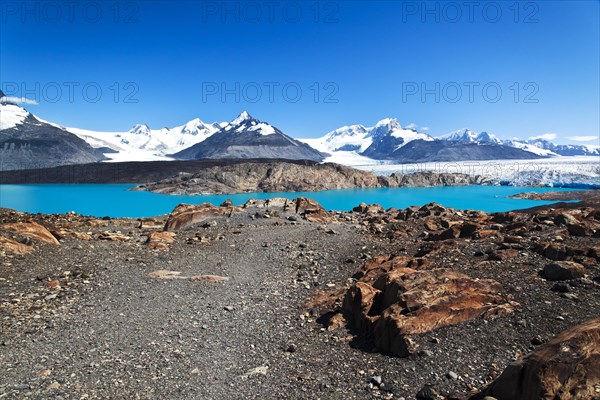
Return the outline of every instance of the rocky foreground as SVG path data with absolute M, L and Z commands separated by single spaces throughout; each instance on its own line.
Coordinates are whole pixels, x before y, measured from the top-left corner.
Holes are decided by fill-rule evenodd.
M 31 215 L 4 209 L 0 213 L 0 398 L 53 398 L 228 399 L 235 398 L 364 399 L 368 398 L 409 399 L 600 399 L 600 209 L 585 204 L 572 208 L 489 214 L 476 211 L 459 211 L 432 204 L 400 210 L 362 204 L 349 213 L 329 213 L 310 199 L 250 201 L 245 206 L 180 205 L 168 216 L 144 219 L 99 219 L 77 215 Z
M 249 162 L 232 165 L 204 168 L 192 173 L 182 172 L 172 177 L 155 182 L 137 186 L 134 190 L 143 190 L 166 194 L 188 195 L 205 194 L 226 194 L 256 192 L 284 192 L 315 191 L 356 188 L 385 188 L 425 186 L 456 186 L 490 184 L 491 181 L 481 176 L 472 176 L 467 174 L 422 172 L 407 174 L 392 174 L 388 176 L 382 176 L 332 163 L 320 164 L 303 164 L 278 161 L 262 163 Z

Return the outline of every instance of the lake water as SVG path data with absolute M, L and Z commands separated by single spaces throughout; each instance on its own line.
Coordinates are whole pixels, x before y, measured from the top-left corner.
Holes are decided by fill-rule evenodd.
M 86 215 L 136 218 L 167 214 L 179 203 L 197 204 L 208 202 L 217 205 L 230 198 L 236 205 L 244 204 L 249 198 L 264 199 L 276 197 L 285 197 L 290 199 L 302 196 L 313 198 L 329 210 L 346 211 L 363 202 L 368 204 L 377 203 L 387 208 L 391 207 L 404 208 L 413 205 L 423 205 L 430 202 L 435 202 L 458 209 L 472 209 L 490 212 L 505 211 L 548 204 L 552 202 L 506 198 L 508 196 L 523 192 L 543 192 L 564 190 L 568 189 L 491 186 L 437 187 L 360 189 L 350 189 L 315 192 L 253 193 L 225 195 L 180 196 L 157 194 L 149 192 L 129 191 L 136 185 L 126 184 L 33 184 L 29 185 L 0 185 L 0 207 L 9 208 L 32 213 L 63 213 L 71 211 Z

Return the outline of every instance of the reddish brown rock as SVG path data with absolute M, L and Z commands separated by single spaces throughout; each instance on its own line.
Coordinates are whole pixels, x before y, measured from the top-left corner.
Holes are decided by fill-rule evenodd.
M 331 215 L 317 202 L 311 199 L 307 198 L 297 198 L 293 200 L 294 207 L 294 211 L 299 214 L 308 221 L 312 222 L 325 223 L 331 222 L 333 219 Z
M 234 213 L 239 211 L 239 207 L 216 207 L 209 203 L 205 203 L 198 205 L 180 204 L 172 211 L 167 220 L 163 230 L 172 232 L 184 229 L 207 220 L 207 219 L 222 216 L 229 216 Z
M 146 244 L 152 249 L 169 249 L 169 245 L 173 243 L 175 239 L 175 232 L 162 231 L 160 232 L 153 232 L 149 234 Z
M 34 250 L 33 247 L 17 242 L 0 235 L 0 254 L 5 254 L 7 253 L 15 255 L 22 255 L 30 252 Z
M 32 239 L 32 240 L 50 244 L 58 245 L 60 243 L 58 241 L 47 228 L 35 222 L 31 221 L 29 222 L 21 222 L 6 224 L 0 226 L 0 230 L 9 231 L 17 235 Z
M 487 238 L 493 236 L 500 237 L 500 233 L 496 230 L 490 229 L 480 229 L 482 230 L 478 230 L 474 235 L 474 238 L 479 239 Z
M 500 250 L 492 251 L 488 256 L 489 259 L 495 261 L 500 261 L 513 259 L 519 255 L 519 254 L 518 250 L 512 249 L 502 249 L 504 250 Z
M 439 229 L 440 229 L 440 227 L 438 223 L 435 219 L 431 218 L 426 218 L 424 222 L 424 227 L 429 231 L 435 231 Z
M 584 276 L 585 272 L 584 266 L 578 263 L 570 261 L 563 261 L 561 262 L 557 262 L 546 265 L 543 270 L 543 274 L 546 279 L 551 281 L 555 281 L 570 280 L 578 278 Z
M 595 230 L 593 224 L 587 223 L 576 223 L 574 224 L 568 224 L 567 227 L 568 231 L 571 236 L 583 237 L 588 236 L 594 236 Z
M 446 269 L 417 269 L 408 267 L 411 263 L 402 258 L 393 263 L 398 258 L 374 260 L 366 272 L 358 271 L 359 281 L 349 288 L 344 298 L 342 313 L 350 325 L 358 334 L 368 338 L 373 338 L 373 343 L 378 351 L 399 356 L 408 356 L 416 350 L 412 336 L 422 334 L 446 326 L 454 325 L 477 318 L 510 313 L 516 305 L 501 294 L 502 288 L 498 282 L 491 280 L 475 280 L 463 274 Z M 379 263 L 379 268 L 374 267 Z
M 461 234 L 461 227 L 458 225 L 454 225 L 449 228 L 445 230 L 440 233 L 430 235 L 428 239 L 428 240 L 435 241 L 439 241 L 459 238 Z
M 463 223 L 460 229 L 460 237 L 465 238 L 471 237 L 481 228 L 480 224 L 473 222 L 466 222 L 464 223 Z
M 471 398 L 472 400 L 481 399 L 485 396 L 491 396 L 499 400 L 523 400 L 556 399 L 567 400 L 596 399 L 600 398 L 598 390 L 600 386 L 600 318 L 596 318 L 576 326 L 562 333 L 557 337 L 520 360 L 508 366 L 501 375 L 479 394 Z

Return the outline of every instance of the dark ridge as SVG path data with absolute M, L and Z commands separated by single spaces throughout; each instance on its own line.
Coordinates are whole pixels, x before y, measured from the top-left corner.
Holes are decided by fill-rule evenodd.
M 199 160 L 170 161 L 129 162 L 109 163 L 96 163 L 62 166 L 50 168 L 39 168 L 16 170 L 10 170 L 13 166 L 4 165 L 0 164 L 0 184 L 41 184 L 60 183 L 65 184 L 74 183 L 146 183 L 153 182 L 171 177 L 181 172 L 192 173 L 202 169 L 220 166 L 236 165 L 242 163 L 264 163 L 281 161 L 301 165 L 314 165 L 319 163 L 314 161 L 304 160 L 260 159 L 201 159 Z

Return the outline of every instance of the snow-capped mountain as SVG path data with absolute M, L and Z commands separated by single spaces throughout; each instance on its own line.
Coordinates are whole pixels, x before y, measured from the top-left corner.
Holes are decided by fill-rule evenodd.
M 114 161 L 142 161 L 168 159 L 167 154 L 180 151 L 204 140 L 222 128 L 222 123 L 207 124 L 196 118 L 183 125 L 172 128 L 164 128 L 157 130 L 153 130 L 145 124 L 138 124 L 126 132 L 99 132 L 73 128 L 66 129 L 82 138 L 94 147 L 102 150 L 108 158 Z
M 497 138 L 493 135 L 486 132 L 477 133 L 467 128 L 464 128 L 439 137 L 437 139 L 458 142 L 481 143 L 492 143 L 501 144 L 501 140 Z
M 466 143 L 480 143 L 478 144 L 492 143 L 499 144 L 523 150 L 537 155 L 546 157 L 557 156 L 589 156 L 600 155 L 600 148 L 587 145 L 558 145 L 544 139 L 522 140 L 518 139 L 506 140 L 501 140 L 494 136 L 485 132 L 477 133 L 466 128 L 438 137 L 438 139 L 446 141 Z
M 102 152 L 94 148 L 80 138 L 60 127 L 37 118 L 22 107 L 7 101 L 3 94 L 0 90 L 0 170 L 8 170 L 42 168 L 72 164 L 97 162 L 105 159 Z
M 425 133 L 409 128 L 403 128 L 397 119 L 387 118 L 378 122 L 375 126 L 368 128 L 361 125 L 346 126 L 335 130 L 318 139 L 308 139 L 302 140 L 322 151 L 327 151 L 332 155 L 326 161 L 346 162 L 350 160 L 353 164 L 369 164 L 376 160 L 388 160 L 398 162 L 417 162 L 440 161 L 504 159 L 527 159 L 539 157 L 538 155 L 519 149 L 503 145 L 499 139 L 485 132 L 477 133 L 467 129 L 463 129 L 456 131 L 437 139 Z
M 369 150 L 369 153 L 375 153 L 382 146 L 390 145 L 394 148 L 397 149 L 405 145 L 412 140 L 424 140 L 429 141 L 434 139 L 430 136 L 412 129 L 406 129 L 401 126 L 397 119 L 387 118 L 380 121 L 372 127 L 367 127 L 358 124 L 356 125 L 344 126 L 328 133 L 321 138 L 313 139 L 299 139 L 302 141 L 323 152 L 327 152 L 333 154 L 343 152 L 351 152 L 357 154 L 362 154 Z
M 534 139 L 526 142 L 529 146 L 534 147 L 539 150 L 548 151 L 561 156 L 600 156 L 600 146 L 580 145 L 558 145 L 543 139 Z
M 377 159 L 383 159 L 394 158 L 394 154 L 403 147 L 414 141 L 418 141 L 429 142 L 434 141 L 434 138 L 425 133 L 421 133 L 414 129 L 408 129 L 402 128 L 397 119 L 392 119 L 388 118 L 378 122 L 371 130 L 372 142 L 368 148 L 360 154 L 364 156 Z
M 286 135 L 275 127 L 254 118 L 244 111 L 234 120 L 206 139 L 188 148 L 173 154 L 173 158 L 182 159 L 219 158 L 268 158 L 301 159 L 322 161 L 326 155 L 301 142 Z

